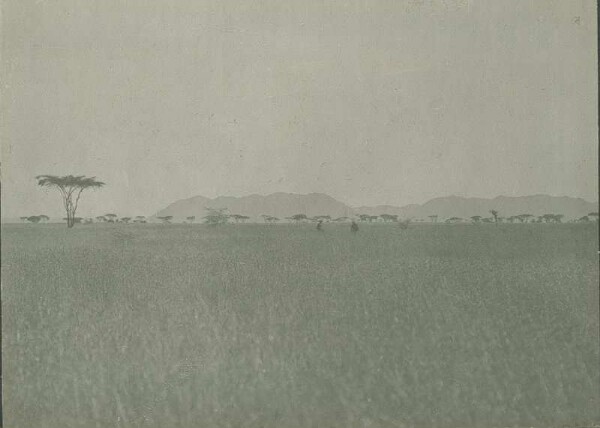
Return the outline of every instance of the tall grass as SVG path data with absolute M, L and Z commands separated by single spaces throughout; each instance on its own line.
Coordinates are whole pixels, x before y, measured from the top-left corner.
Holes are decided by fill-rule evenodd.
M 2 298 L 5 426 L 9 427 L 405 427 L 583 426 L 600 423 L 597 225 L 462 226 L 411 226 L 407 231 L 391 225 L 364 226 L 353 236 L 347 226 L 327 225 L 323 234 L 308 226 L 229 225 L 215 228 L 198 225 L 97 225 L 66 230 L 58 225 L 3 226 L 2 233 Z

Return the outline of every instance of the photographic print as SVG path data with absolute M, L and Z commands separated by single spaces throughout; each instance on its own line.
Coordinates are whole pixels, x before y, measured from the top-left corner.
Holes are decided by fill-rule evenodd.
M 600 345 L 599 341 L 597 4 L 592 0 L 3 0 L 1 10 L 1 223 L 2 418 L 6 428 L 200 427 L 257 428 L 424 428 L 587 427 L 600 426 Z

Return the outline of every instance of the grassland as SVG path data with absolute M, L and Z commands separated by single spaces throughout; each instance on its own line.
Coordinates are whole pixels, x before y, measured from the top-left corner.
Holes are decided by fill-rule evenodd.
M 307 226 L 230 225 L 214 228 L 201 225 L 81 225 L 71 230 L 59 225 L 5 225 L 2 230 L 2 282 L 4 413 L 6 427 L 368 427 L 436 427 L 587 426 L 600 423 L 597 224 L 527 225 L 488 226 L 415 226 L 403 231 L 391 225 L 363 226 L 354 237 L 346 226 L 328 226 L 322 234 Z

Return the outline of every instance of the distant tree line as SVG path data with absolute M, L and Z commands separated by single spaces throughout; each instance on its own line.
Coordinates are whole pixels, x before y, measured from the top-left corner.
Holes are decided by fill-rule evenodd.
M 496 216 L 484 217 L 479 215 L 475 215 L 468 218 L 464 218 L 453 216 L 444 220 L 444 224 L 500 224 L 505 223 L 509 224 L 540 223 L 558 224 L 563 222 L 564 215 L 548 213 L 538 216 L 526 213 L 507 217 L 501 217 L 495 209 Z M 61 218 L 68 224 L 90 224 L 94 223 L 115 224 L 148 224 L 148 219 L 144 216 L 139 215 L 134 217 L 125 216 L 121 217 L 114 213 L 108 213 L 100 216 L 84 218 L 75 216 Z M 227 209 L 221 209 L 207 208 L 208 214 L 202 218 L 205 224 L 214 226 L 232 223 L 245 223 L 252 219 L 248 216 L 237 214 L 227 214 Z M 378 215 L 356 214 L 356 221 L 364 223 L 397 223 L 402 229 L 407 228 L 411 222 L 422 223 L 427 221 L 423 219 L 399 219 L 399 215 L 383 214 Z M 283 219 L 296 224 L 305 223 L 343 223 L 353 221 L 350 217 L 345 216 L 334 218 L 328 215 L 319 215 L 310 217 L 305 214 L 300 213 Z M 23 222 L 35 224 L 47 222 L 51 219 L 46 214 L 19 217 Z M 586 215 L 571 221 L 575 223 L 585 223 L 598 222 L 598 212 L 592 212 Z M 282 220 L 274 216 L 264 214 L 260 216 L 265 224 L 278 224 Z M 171 224 L 174 219 L 173 215 L 155 217 L 163 224 Z M 181 222 L 191 224 L 195 222 L 197 216 L 188 216 Z M 439 215 L 429 215 L 429 223 L 438 223 Z
M 40 175 L 36 177 L 38 185 L 44 188 L 58 190 L 67 216 L 63 218 L 69 228 L 76 224 L 109 223 L 118 223 L 125 224 L 136 223 L 143 224 L 148 222 L 147 217 L 139 215 L 134 217 L 125 216 L 121 217 L 114 213 L 108 213 L 92 218 L 83 218 L 76 215 L 82 193 L 86 190 L 103 188 L 105 184 L 94 177 L 68 175 L 66 176 Z M 548 213 L 538 216 L 528 213 L 504 217 L 496 209 L 490 209 L 488 218 L 476 214 L 468 219 L 457 217 L 449 217 L 443 222 L 447 224 L 468 223 L 475 224 L 492 223 L 497 225 L 501 223 L 546 223 L 557 224 L 563 222 L 564 215 L 555 213 Z M 228 215 L 226 208 L 206 208 L 207 215 L 203 217 L 204 223 L 211 226 L 225 225 L 231 221 L 235 223 L 245 223 L 250 220 L 250 216 L 233 213 Z M 410 218 L 401 220 L 398 215 L 383 213 L 379 215 L 361 214 L 356 215 L 357 221 L 365 223 L 396 223 L 404 230 L 414 220 Z M 329 215 L 320 215 L 309 217 L 302 212 L 285 218 L 289 222 L 298 223 L 315 222 L 319 224 L 319 231 L 323 223 L 341 223 L 351 221 L 355 224 L 351 218 L 343 216 L 334 219 Z M 43 214 L 19 217 L 22 221 L 35 224 L 50 221 L 49 217 Z M 591 212 L 573 221 L 579 223 L 598 222 L 598 212 Z M 270 215 L 264 214 L 260 216 L 266 224 L 271 224 L 279 223 L 280 218 Z M 170 224 L 173 219 L 172 215 L 155 217 L 164 224 Z M 439 218 L 438 214 L 432 214 L 428 216 L 430 223 L 437 223 Z M 184 223 L 195 223 L 196 216 L 186 216 Z M 416 219 L 415 222 L 424 222 L 424 219 Z

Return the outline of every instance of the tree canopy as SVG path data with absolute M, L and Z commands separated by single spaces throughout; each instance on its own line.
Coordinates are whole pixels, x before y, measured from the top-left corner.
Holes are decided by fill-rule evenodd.
M 229 216 L 226 213 L 226 208 L 217 209 L 211 208 L 206 208 L 208 215 L 204 217 L 204 222 L 209 225 L 214 226 L 220 225 L 228 223 Z
M 166 216 L 156 217 L 164 223 L 166 224 L 170 223 L 170 222 L 173 218 L 173 216 L 172 216 L 168 215 L 170 216 Z
M 71 175 L 64 176 L 46 175 L 40 175 L 36 177 L 39 186 L 47 188 L 53 188 L 59 190 L 67 216 L 66 221 L 69 228 L 75 224 L 75 215 L 82 192 L 87 189 L 94 189 L 104 187 L 105 183 L 97 180 L 96 177 L 88 177 L 81 175 L 77 176 Z

